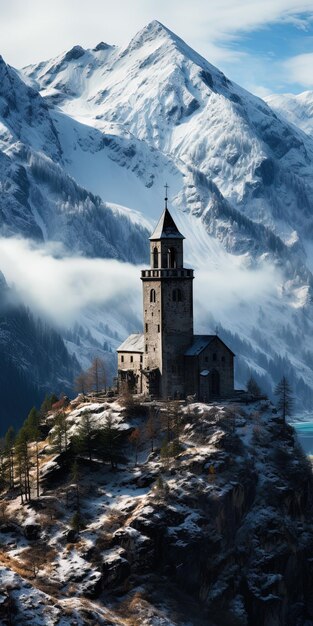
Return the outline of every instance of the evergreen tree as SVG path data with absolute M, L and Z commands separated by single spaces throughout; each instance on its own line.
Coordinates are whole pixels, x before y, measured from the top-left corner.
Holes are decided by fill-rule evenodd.
M 19 487 L 22 504 L 24 501 L 24 496 L 26 501 L 31 500 L 31 489 L 30 472 L 32 464 L 31 460 L 30 439 L 29 430 L 28 432 L 27 426 L 23 426 L 19 431 L 16 437 L 15 444 L 15 455 Z
M 99 429 L 95 425 L 95 418 L 88 411 L 82 415 L 80 424 L 77 430 L 76 436 L 73 440 L 73 444 L 74 448 L 78 453 L 83 454 L 87 454 L 90 462 L 92 461 L 92 454 L 97 447 L 96 443 L 97 435 L 99 435 Z
M 121 435 L 119 430 L 114 426 L 113 419 L 112 415 L 109 413 L 105 420 L 105 424 L 101 432 L 101 448 L 102 454 L 105 460 L 109 460 L 111 464 L 111 468 L 113 469 L 117 467 L 117 462 L 118 456 L 121 446 Z
M 39 456 L 39 447 L 40 435 L 41 435 L 39 426 L 40 422 L 40 415 L 36 408 L 37 407 L 33 407 L 29 413 L 27 418 L 24 423 L 24 427 L 27 432 L 29 440 L 35 443 L 36 481 L 36 488 L 37 498 L 39 498 L 40 492 L 40 479 Z
M 256 397 L 262 396 L 261 395 L 261 390 L 255 379 L 251 374 L 246 384 L 247 390 L 250 394 Z
M 291 386 L 287 378 L 284 375 L 277 385 L 275 389 L 275 394 L 278 398 L 277 405 L 278 410 L 281 411 L 284 424 L 286 421 L 286 416 L 290 416 L 292 413 L 294 400 L 293 402 L 292 390 Z

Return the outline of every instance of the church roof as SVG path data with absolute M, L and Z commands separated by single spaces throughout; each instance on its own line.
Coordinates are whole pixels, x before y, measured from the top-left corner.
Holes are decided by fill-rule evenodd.
M 193 342 L 185 352 L 185 356 L 198 356 L 204 349 L 208 347 L 213 340 L 216 339 L 220 342 L 235 356 L 228 346 L 216 335 L 194 335 L 194 339 Z
M 117 352 L 136 352 L 140 353 L 144 351 L 144 337 L 143 333 L 135 333 L 137 334 L 132 334 L 117 348 Z
M 150 240 L 157 240 L 165 238 L 174 239 L 184 239 L 184 237 L 179 231 L 167 207 L 164 210 L 154 231 L 150 237 Z

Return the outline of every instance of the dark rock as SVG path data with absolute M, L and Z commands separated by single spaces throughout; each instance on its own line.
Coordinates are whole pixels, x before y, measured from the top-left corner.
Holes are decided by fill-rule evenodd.
M 104 560 L 102 565 L 103 577 L 103 583 L 105 587 L 113 587 L 121 585 L 130 575 L 131 571 L 129 562 L 121 555 L 126 555 L 126 552 L 123 550 L 118 550 L 114 549 L 116 550 L 111 550 L 104 554 Z
M 102 590 L 103 580 L 103 575 L 99 572 L 95 572 L 91 574 L 88 580 L 83 582 L 81 589 L 81 594 L 89 598 L 96 598 L 100 596 Z
M 75 60 L 81 57 L 85 54 L 85 50 L 79 45 L 77 45 L 75 46 L 65 54 L 64 59 L 67 63 L 67 61 Z
M 213 90 L 214 86 L 212 75 L 206 70 L 201 70 L 200 73 L 200 77 L 207 87 L 208 87 Z
M 78 534 L 76 530 L 72 529 L 69 529 L 66 535 L 66 539 L 68 543 L 73 543 L 77 542 L 78 538 Z
M 194 113 L 194 112 L 200 108 L 200 105 L 198 101 L 194 98 L 195 99 L 192 99 L 185 111 L 185 116 L 188 117 Z
M 33 522 L 35 523 L 26 523 L 23 528 L 25 537 L 29 540 L 36 540 L 38 537 L 41 530 L 41 528 L 40 524 Z
M 104 42 L 99 42 L 95 47 L 93 50 L 96 51 L 106 50 L 110 48 L 111 46 L 108 44 Z
M 11 522 L 6 522 L 0 525 L 0 532 L 5 534 L 10 533 L 15 533 L 21 530 L 20 529 L 18 526 Z
M 262 161 L 255 169 L 255 174 L 261 178 L 265 186 L 270 186 L 274 181 L 275 171 L 275 167 L 274 162 L 272 159 L 268 158 Z

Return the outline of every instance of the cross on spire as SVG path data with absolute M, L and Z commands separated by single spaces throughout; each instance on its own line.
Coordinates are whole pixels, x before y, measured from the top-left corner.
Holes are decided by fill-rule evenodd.
M 169 208 L 167 207 L 168 195 L 168 189 L 169 187 L 167 183 L 165 185 L 165 209 Z

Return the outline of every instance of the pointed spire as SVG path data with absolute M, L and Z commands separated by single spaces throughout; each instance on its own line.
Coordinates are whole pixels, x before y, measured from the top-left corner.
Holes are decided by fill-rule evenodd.
M 150 240 L 157 240 L 165 238 L 172 239 L 184 239 L 184 237 L 179 231 L 167 207 L 167 202 L 168 198 L 165 196 L 165 208 L 154 231 L 150 237 Z M 167 189 L 169 187 L 166 185 Z

